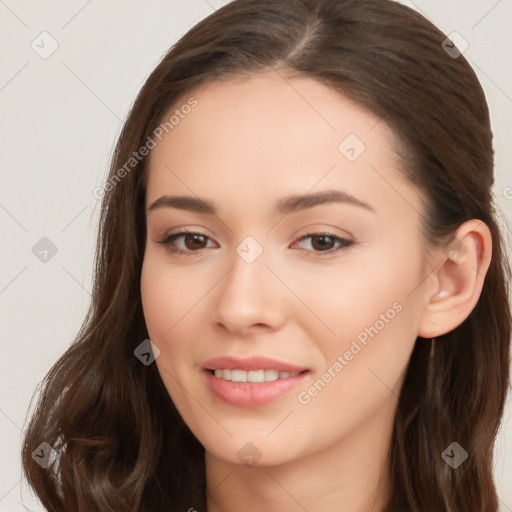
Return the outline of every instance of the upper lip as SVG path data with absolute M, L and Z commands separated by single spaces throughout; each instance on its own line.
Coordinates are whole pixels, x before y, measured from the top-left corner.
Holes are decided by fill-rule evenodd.
M 208 360 L 203 365 L 204 369 L 209 370 L 221 369 L 240 370 L 251 371 L 249 370 L 272 369 L 281 372 L 287 372 L 292 373 L 305 371 L 307 368 L 298 366 L 274 359 L 261 356 L 253 356 L 245 358 L 238 358 L 230 356 L 223 356 Z

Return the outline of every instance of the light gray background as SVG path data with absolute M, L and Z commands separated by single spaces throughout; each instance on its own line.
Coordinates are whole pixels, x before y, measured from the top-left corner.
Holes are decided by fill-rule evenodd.
M 227 2 L 210 0 L 98 1 L 41 2 L 14 0 L 0 0 L 0 140 L 2 144 L 0 203 L 1 250 L 0 255 L 1 366 L 0 375 L 0 511 L 22 512 L 21 500 L 35 511 L 43 510 L 22 481 L 19 457 L 21 435 L 30 398 L 38 383 L 76 335 L 90 300 L 91 276 L 99 203 L 91 193 L 105 178 L 111 151 L 127 111 L 147 76 L 166 50 L 197 21 Z M 488 98 L 495 137 L 497 176 L 495 194 L 506 218 L 512 219 L 512 145 L 510 141 L 512 105 L 512 0 L 416 0 L 403 2 L 420 11 L 446 33 L 457 31 L 470 44 L 464 54 L 476 70 Z M 503 511 L 512 511 L 512 404 L 509 397 L 505 419 L 498 440 L 495 472 Z M 31 248 L 43 237 L 48 237 L 58 248 L 57 254 L 45 264 L 35 257 Z M 34 40 L 40 52 L 50 49 L 50 39 L 41 40 L 43 30 L 59 43 L 57 50 L 45 60 L 30 46 Z

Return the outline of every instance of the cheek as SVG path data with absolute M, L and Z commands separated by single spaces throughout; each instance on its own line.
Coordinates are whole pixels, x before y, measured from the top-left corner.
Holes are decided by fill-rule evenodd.
M 186 410 L 186 396 L 182 396 L 182 388 L 177 382 L 185 382 L 184 368 L 190 369 L 192 362 L 187 360 L 191 357 L 189 340 L 185 334 L 190 335 L 191 326 L 188 322 L 192 314 L 193 307 L 198 301 L 198 294 L 200 290 L 190 282 L 190 275 L 185 272 L 180 272 L 177 267 L 172 267 L 150 253 L 146 253 L 141 274 L 141 297 L 145 321 L 149 337 L 160 350 L 160 354 L 156 360 L 156 364 L 161 377 L 173 401 L 181 411 Z
M 313 325 L 320 328 L 316 346 L 320 372 L 315 377 L 321 380 L 314 389 L 304 388 L 302 405 L 310 399 L 319 415 L 326 407 L 337 409 L 343 418 L 344 411 L 357 409 L 362 416 L 387 398 L 398 395 L 403 375 L 417 336 L 417 322 L 419 307 L 418 295 L 411 292 L 417 288 L 423 277 L 421 257 L 412 250 L 391 254 L 389 250 L 377 250 L 362 257 L 354 258 L 339 267 L 317 275 L 300 286 L 297 279 L 297 292 L 315 315 L 307 315 L 300 320 L 303 328 L 311 332 Z
M 147 253 L 142 267 L 141 278 L 141 297 L 146 324 L 150 338 L 156 342 L 162 342 L 166 339 L 173 337 L 173 332 L 180 328 L 180 323 L 192 310 L 207 290 L 207 283 L 199 277 L 198 273 L 193 273 L 168 264 L 160 258 Z
M 141 296 L 143 309 L 147 328 L 151 339 L 157 340 L 161 339 L 164 333 L 172 327 L 176 320 L 175 317 L 177 299 L 174 286 L 158 268 L 150 263 L 146 259 L 143 264 L 141 278 Z
M 305 330 L 310 331 L 314 327 L 321 337 L 323 349 L 341 351 L 352 339 L 359 337 L 363 341 L 370 336 L 368 330 L 375 332 L 374 326 L 380 333 L 395 331 L 404 335 L 408 340 L 414 333 L 419 294 L 412 293 L 424 279 L 421 254 L 414 254 L 414 249 L 400 252 L 391 252 L 389 247 L 376 247 L 371 251 L 360 251 L 340 260 L 338 265 L 318 266 L 315 272 L 292 268 L 281 268 L 283 279 L 307 307 L 304 315 L 297 315 L 293 320 L 300 322 Z
M 191 385 L 190 379 L 193 374 L 192 386 L 197 385 L 196 374 L 201 357 L 201 344 L 208 327 L 206 321 L 209 305 L 208 295 L 218 280 L 218 274 L 210 268 L 196 269 L 186 265 L 171 265 L 164 256 L 148 251 L 143 262 L 141 277 L 141 296 L 145 321 L 149 337 L 161 351 L 156 361 L 159 372 L 168 391 L 176 405 L 187 402 L 181 383 L 187 382 L 187 387 Z

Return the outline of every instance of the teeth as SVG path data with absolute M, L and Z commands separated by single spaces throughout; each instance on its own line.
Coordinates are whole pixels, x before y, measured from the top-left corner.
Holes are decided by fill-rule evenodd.
M 247 372 L 242 370 L 231 370 L 231 381 L 236 382 L 247 382 Z
M 215 377 L 234 382 L 253 383 L 268 382 L 293 377 L 299 374 L 300 372 L 291 373 L 287 372 L 279 372 L 276 370 L 270 369 L 262 370 L 264 369 L 247 371 L 235 369 L 236 370 L 222 369 L 215 369 L 214 372 Z
M 278 379 L 279 377 L 279 372 L 275 370 L 269 369 L 271 370 L 265 370 L 264 373 L 264 380 L 267 381 L 273 381 Z
M 264 370 L 258 370 L 254 371 L 248 371 L 247 374 L 247 382 L 256 383 L 265 381 L 265 374 Z

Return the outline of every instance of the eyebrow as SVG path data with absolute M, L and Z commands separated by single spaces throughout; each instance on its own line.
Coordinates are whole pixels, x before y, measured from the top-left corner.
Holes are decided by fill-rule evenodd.
M 341 203 L 354 205 L 375 213 L 375 209 L 367 203 L 345 192 L 338 190 L 329 189 L 321 192 L 298 195 L 293 195 L 287 196 L 277 201 L 274 206 L 273 211 L 274 215 L 284 215 L 300 211 L 320 205 L 328 203 Z M 148 212 L 163 208 L 174 208 L 204 214 L 213 215 L 217 215 L 217 210 L 212 202 L 191 196 L 164 195 L 153 202 L 148 208 Z

